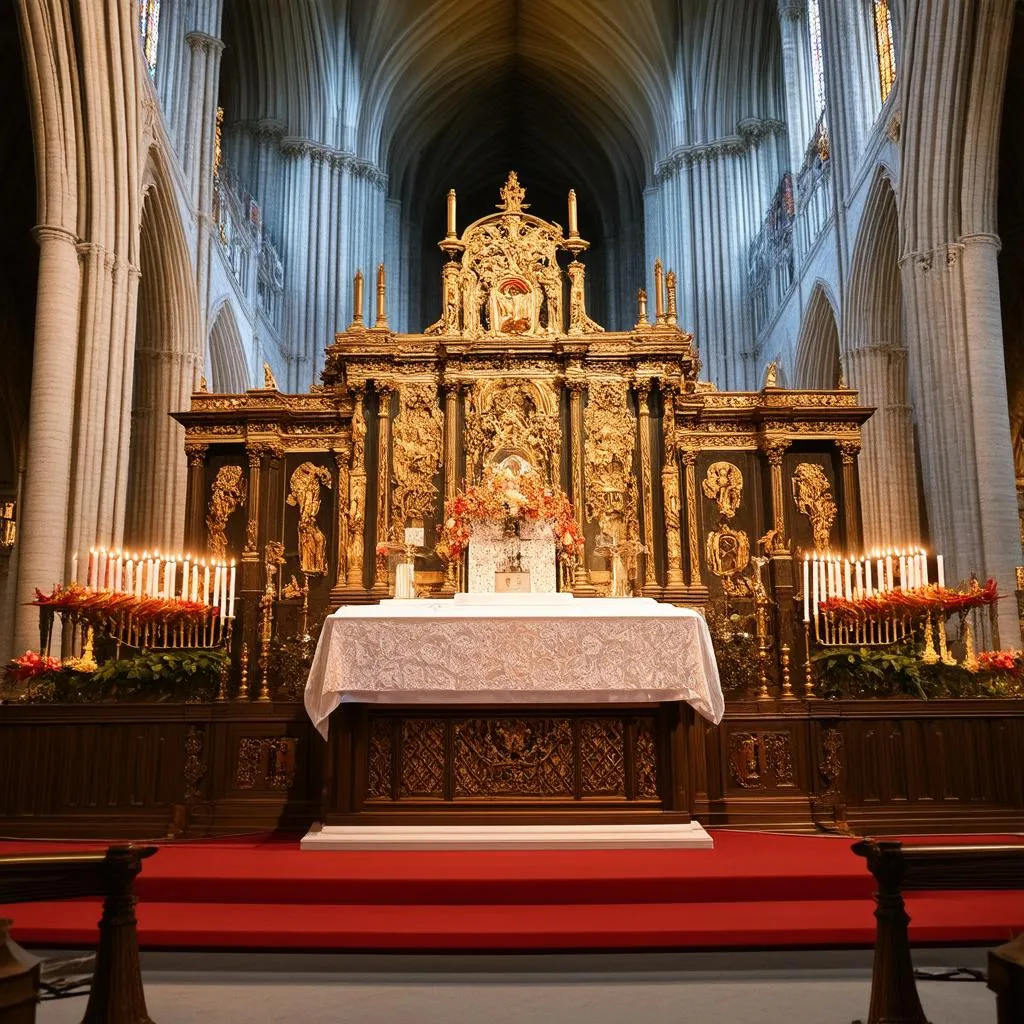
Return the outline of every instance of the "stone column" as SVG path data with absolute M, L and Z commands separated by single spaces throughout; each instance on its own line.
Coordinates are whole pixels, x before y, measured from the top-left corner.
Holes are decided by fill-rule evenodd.
M 246 535 L 241 562 L 258 562 L 260 557 L 258 539 L 260 513 L 261 457 L 263 453 L 260 447 L 252 445 L 247 447 L 248 469 L 247 513 Z
M 650 379 L 636 381 L 635 386 L 639 414 L 638 423 L 641 477 L 643 530 L 644 545 L 646 546 L 644 581 L 644 591 L 657 587 L 655 540 L 653 522 L 653 489 L 650 434 L 650 404 L 652 383 Z
M 70 472 L 75 402 L 80 276 L 77 240 L 72 233 L 56 226 L 40 225 L 34 233 L 40 248 L 35 325 L 35 330 L 25 482 L 20 511 L 19 548 L 15 643 L 18 652 L 38 647 L 38 610 L 28 605 L 36 586 L 44 590 L 61 581 L 69 568 L 66 541 Z M 55 637 L 55 649 L 59 649 L 59 638 Z
M 375 545 L 390 541 L 390 407 L 392 388 L 389 384 L 378 383 L 376 387 L 378 406 L 377 499 Z M 388 583 L 386 561 L 376 556 L 375 550 L 375 566 L 374 589 L 386 588 Z

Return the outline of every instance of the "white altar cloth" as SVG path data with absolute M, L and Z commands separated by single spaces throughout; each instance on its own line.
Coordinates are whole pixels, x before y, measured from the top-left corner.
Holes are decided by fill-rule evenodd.
M 342 702 L 419 703 L 584 703 L 685 701 L 715 724 L 724 715 L 724 701 L 708 626 L 698 613 L 644 598 L 575 600 L 569 594 L 455 595 L 460 600 L 383 601 L 378 605 L 341 607 L 325 621 L 305 689 L 305 707 L 316 728 L 326 740 L 330 713 Z

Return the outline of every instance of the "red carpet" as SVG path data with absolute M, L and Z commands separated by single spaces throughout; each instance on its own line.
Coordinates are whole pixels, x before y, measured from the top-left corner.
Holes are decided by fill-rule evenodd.
M 435 853 L 301 853 L 295 837 L 171 843 L 146 863 L 138 880 L 140 939 L 144 948 L 285 949 L 368 951 L 743 948 L 872 945 L 874 933 L 872 879 L 846 839 L 718 831 L 714 851 L 534 851 Z M 998 943 L 1024 930 L 1024 892 L 909 893 L 912 941 L 918 944 Z M 95 942 L 98 900 L 0 906 L 0 915 L 14 918 L 13 938 L 31 945 L 78 946 Z M 0 853 L 82 850 L 84 844 L 2 843 Z

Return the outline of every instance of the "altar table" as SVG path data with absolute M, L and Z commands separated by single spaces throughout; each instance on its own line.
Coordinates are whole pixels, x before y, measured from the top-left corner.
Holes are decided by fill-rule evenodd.
M 483 703 L 503 704 L 685 702 L 715 724 L 724 714 L 724 702 L 709 631 L 703 618 L 696 612 L 644 598 L 576 600 L 569 594 L 458 595 L 455 600 L 385 601 L 379 605 L 342 607 L 325 621 L 306 686 L 304 704 L 316 728 L 327 740 L 329 715 L 343 702 L 416 704 Z

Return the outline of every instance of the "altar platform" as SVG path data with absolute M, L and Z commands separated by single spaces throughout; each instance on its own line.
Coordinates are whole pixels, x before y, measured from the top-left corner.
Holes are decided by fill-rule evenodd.
M 848 839 L 714 830 L 714 851 L 634 850 L 323 853 L 313 857 L 298 850 L 298 833 L 228 839 L 162 843 L 137 879 L 139 934 L 142 949 L 452 952 L 838 948 L 871 948 L 875 934 L 873 880 Z M 913 945 L 995 944 L 1024 929 L 1024 892 L 915 892 L 906 897 Z M 77 900 L 0 907 L 0 916 L 14 918 L 12 937 L 20 943 L 51 948 L 80 948 L 96 943 L 99 901 Z M 0 854 L 93 849 L 102 844 L 0 843 Z

